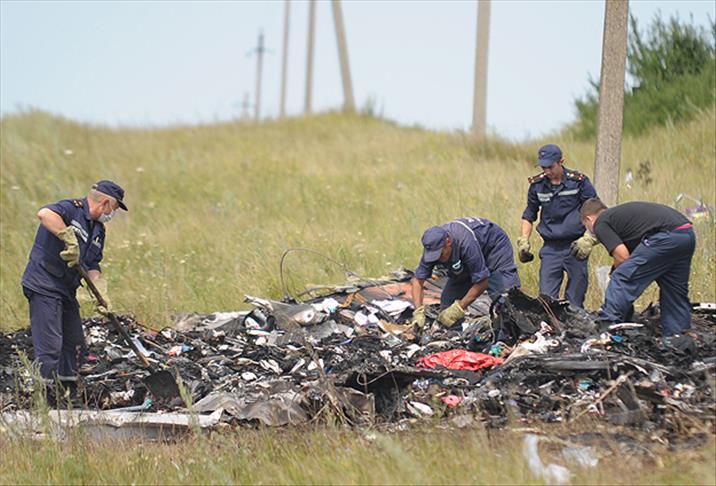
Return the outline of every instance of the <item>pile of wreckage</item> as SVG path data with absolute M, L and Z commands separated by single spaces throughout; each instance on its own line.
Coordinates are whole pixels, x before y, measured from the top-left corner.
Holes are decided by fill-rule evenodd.
M 341 422 L 354 425 L 407 424 L 424 420 L 443 421 L 458 426 L 481 423 L 491 427 L 542 422 L 570 423 L 588 417 L 659 433 L 664 439 L 713 432 L 716 409 L 716 312 L 712 304 L 695 305 L 690 338 L 663 347 L 656 308 L 649 308 L 626 323 L 599 330 L 592 314 L 544 297 L 533 298 L 515 289 L 493 304 L 478 299 L 462 322 L 447 330 L 435 322 L 444 277 L 426 282 L 427 326 L 423 330 L 411 327 L 410 272 L 400 271 L 380 280 L 358 281 L 327 289 L 302 303 L 286 297 L 282 302 L 247 296 L 252 311 L 180 315 L 170 327 L 157 331 L 143 327 L 130 316 L 120 316 L 135 346 L 153 367 L 173 374 L 171 388 L 181 393 L 164 393 L 150 382 L 151 374 L 114 328 L 98 318 L 85 321 L 87 348 L 80 382 L 65 406 L 54 412 L 60 421 L 102 424 L 106 427 L 153 427 L 165 432 L 173 426 L 237 424 L 280 426 L 321 421 Z M 4 426 L 29 425 L 37 374 L 20 362 L 23 353 L 32 359 L 31 337 L 27 328 L 10 334 L 0 334 L 0 410 Z

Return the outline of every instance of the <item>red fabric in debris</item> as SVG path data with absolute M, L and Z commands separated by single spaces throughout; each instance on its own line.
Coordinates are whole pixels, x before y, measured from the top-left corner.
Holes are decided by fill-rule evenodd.
M 416 365 L 421 368 L 435 368 L 439 365 L 449 369 L 458 370 L 467 370 L 474 371 L 503 363 L 503 359 L 486 354 L 474 352 L 458 349 L 433 354 L 420 358 Z

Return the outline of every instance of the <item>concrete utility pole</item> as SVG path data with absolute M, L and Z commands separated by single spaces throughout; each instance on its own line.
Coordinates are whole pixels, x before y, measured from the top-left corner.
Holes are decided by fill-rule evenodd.
M 249 111 L 250 105 L 249 96 L 249 92 L 245 92 L 241 106 L 242 109 L 242 113 L 241 118 L 245 120 L 249 118 Z
M 605 0 L 605 13 L 598 113 L 597 138 L 595 157 L 595 185 L 598 195 L 607 206 L 617 205 L 619 183 L 621 142 L 623 122 L 624 89 L 628 26 L 628 0 Z
M 261 83 L 263 59 L 263 55 L 265 51 L 264 42 L 264 38 L 263 31 L 259 33 L 257 49 L 255 51 L 257 56 L 256 77 L 254 115 L 255 121 L 259 122 L 260 116 Z
M 307 49 L 306 72 L 305 100 L 304 105 L 304 114 L 310 114 L 312 107 L 312 94 L 313 72 L 314 37 L 315 33 L 315 14 L 316 4 L 315 0 L 309 0 L 309 11 L 308 26 Z
M 285 117 L 286 90 L 287 78 L 288 49 L 289 43 L 290 6 L 290 0 L 285 0 L 284 5 L 284 22 L 283 43 L 282 62 L 281 85 L 280 98 L 279 117 L 281 118 Z
M 477 17 L 477 26 L 475 60 L 473 122 L 473 133 L 479 139 L 484 138 L 486 133 L 486 118 L 487 86 L 488 54 L 491 0 L 478 0 Z
M 336 33 L 337 43 L 343 88 L 344 96 L 344 104 L 343 109 L 346 111 L 354 111 L 355 108 L 354 103 L 353 90 L 350 70 L 343 18 L 340 0 L 332 0 L 332 8 Z

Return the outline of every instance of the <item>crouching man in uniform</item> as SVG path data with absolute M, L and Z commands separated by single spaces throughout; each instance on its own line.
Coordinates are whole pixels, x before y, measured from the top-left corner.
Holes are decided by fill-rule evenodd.
M 623 322 L 633 303 L 653 281 L 659 285 L 662 332 L 665 338 L 679 334 L 688 329 L 691 321 L 691 308 L 688 296 L 688 286 L 691 262 L 695 249 L 696 239 L 691 222 L 675 209 L 659 204 L 647 202 L 628 202 L 608 209 L 597 197 L 585 202 L 580 211 L 585 225 L 605 247 L 613 258 L 611 279 L 606 290 L 605 301 L 600 310 L 599 317 L 603 324 Z
M 123 201 L 124 190 L 113 181 L 103 180 L 93 185 L 86 198 L 78 199 L 65 199 L 41 208 L 37 214 L 40 223 L 22 280 L 23 291 L 28 301 L 34 351 L 42 377 L 49 381 L 76 382 L 76 374 L 84 345 L 84 337 L 76 293 L 80 280 L 80 274 L 74 266 L 82 265 L 108 302 L 105 280 L 101 278 L 100 262 L 102 258 L 105 239 L 105 224 L 115 215 L 118 208 L 128 210 Z M 109 309 L 98 309 L 104 313 Z
M 437 321 L 449 328 L 465 315 L 465 309 L 486 290 L 493 300 L 506 290 L 521 286 L 514 259 L 512 245 L 506 233 L 497 224 L 482 218 L 461 218 L 446 224 L 429 228 L 422 236 L 424 251 L 412 282 L 412 295 L 415 308 L 413 324 L 423 328 L 425 324 L 425 309 L 423 305 L 423 288 L 425 280 L 431 277 L 435 265 L 441 265 L 447 269 L 449 278 L 441 294 L 441 310 Z

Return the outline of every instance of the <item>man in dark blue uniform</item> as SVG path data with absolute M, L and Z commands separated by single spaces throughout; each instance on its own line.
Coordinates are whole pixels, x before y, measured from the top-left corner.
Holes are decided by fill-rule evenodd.
M 610 281 L 606 290 L 604 303 L 600 310 L 599 319 L 606 323 L 620 323 L 626 318 L 634 302 L 652 282 L 656 281 L 660 289 L 660 303 L 662 332 L 665 339 L 679 334 L 690 327 L 691 308 L 688 296 L 688 286 L 691 262 L 695 249 L 696 240 L 691 222 L 677 210 L 660 204 L 636 201 L 623 204 L 608 209 L 597 197 L 585 202 L 580 212 L 585 225 L 592 231 L 614 259 Z
M 449 328 L 464 316 L 466 308 L 487 289 L 489 296 L 494 299 L 507 289 L 521 286 L 516 267 L 511 243 L 506 233 L 497 224 L 482 218 L 461 218 L 446 224 L 429 228 L 423 235 L 422 240 L 424 251 L 412 282 L 412 295 L 415 308 L 413 322 L 421 328 L 425 323 L 425 310 L 423 304 L 423 288 L 425 280 L 431 277 L 435 265 L 441 265 L 447 269 L 449 278 L 441 294 L 441 312 L 437 320 Z
M 80 274 L 73 266 L 81 265 L 87 270 L 91 280 L 101 288 L 106 301 L 106 283 L 101 277 L 100 261 L 102 260 L 105 237 L 104 225 L 114 216 L 118 208 L 128 210 L 123 201 L 125 191 L 113 181 L 103 180 L 93 185 L 87 197 L 82 199 L 67 199 L 42 207 L 37 214 L 40 223 L 22 280 L 23 291 L 28 300 L 34 351 L 40 366 L 41 375 L 48 380 L 58 379 L 64 382 L 74 381 L 84 345 L 84 337 L 76 294 L 80 281 Z
M 588 284 L 588 266 L 586 260 L 592 248 L 598 242 L 590 235 L 585 233 L 585 228 L 581 221 L 579 212 L 583 202 L 590 198 L 596 197 L 596 191 L 587 177 L 579 172 L 565 168 L 561 150 L 557 145 L 549 144 L 539 149 L 537 163 L 542 167 L 543 172 L 529 179 L 530 186 L 528 191 L 527 206 L 522 215 L 521 234 L 517 241 L 520 262 L 526 263 L 533 260 L 534 256 L 530 251 L 529 239 L 532 232 L 533 224 L 539 214 L 540 222 L 536 229 L 545 241 L 539 255 L 541 260 L 539 285 L 541 294 L 558 299 L 565 271 L 567 275 L 566 298 L 573 306 L 582 307 Z

